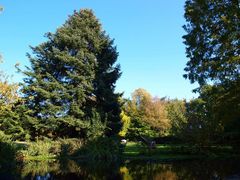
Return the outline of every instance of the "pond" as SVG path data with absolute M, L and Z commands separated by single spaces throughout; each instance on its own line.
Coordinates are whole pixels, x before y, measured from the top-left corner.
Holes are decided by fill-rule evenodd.
M 53 161 L 29 162 L 23 165 L 20 165 L 12 170 L 2 167 L 0 173 L 0 179 L 5 179 L 9 180 L 14 179 L 33 179 L 40 180 L 65 179 L 69 180 L 80 179 L 112 179 L 116 180 L 120 179 L 127 180 L 152 180 L 195 180 L 193 179 L 200 180 L 214 179 L 218 180 L 223 179 L 235 180 L 240 179 L 240 164 L 238 160 L 207 160 L 167 162 L 141 161 L 127 161 L 120 163 L 88 163 L 78 162 L 71 160 L 64 160 L 60 161 Z

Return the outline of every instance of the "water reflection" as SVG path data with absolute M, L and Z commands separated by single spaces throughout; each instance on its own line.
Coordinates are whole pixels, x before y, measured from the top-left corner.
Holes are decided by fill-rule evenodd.
M 238 161 L 234 160 L 230 160 L 228 161 L 189 161 L 169 163 L 154 163 L 150 162 L 146 163 L 130 163 L 127 167 L 130 174 L 133 179 L 156 179 L 161 180 L 165 179 L 165 180 L 169 179 L 173 180 L 177 179 L 184 180 L 190 180 L 197 179 L 201 180 L 210 179 L 225 179 L 230 177 L 234 175 L 240 179 L 240 165 Z
M 240 164 L 237 160 L 199 161 L 189 161 L 175 162 L 163 163 L 148 161 L 149 162 L 135 161 L 126 161 L 122 163 L 106 163 L 102 162 L 98 163 L 93 163 L 79 162 L 71 160 L 63 160 L 59 161 L 55 161 L 29 162 L 14 169 L 8 169 L 7 171 L 2 168 L 0 170 L 0 179 L 34 179 L 39 180 L 62 179 L 111 179 L 118 180 L 116 179 L 130 180 L 139 179 L 168 180 L 188 180 L 217 179 L 240 179 Z

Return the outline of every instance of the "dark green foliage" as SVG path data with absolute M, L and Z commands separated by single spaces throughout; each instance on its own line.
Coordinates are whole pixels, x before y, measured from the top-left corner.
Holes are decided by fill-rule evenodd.
M 86 156 L 89 160 L 94 162 L 97 161 L 111 162 L 119 160 L 120 150 L 120 146 L 119 141 L 117 138 L 113 137 L 97 137 L 99 138 L 92 139 L 92 140 L 87 142 L 80 150 L 78 154 L 81 156 L 82 155 Z
M 15 139 L 21 140 L 26 139 L 29 137 L 24 125 L 26 123 L 27 119 L 25 119 L 25 117 L 26 109 L 21 108 L 23 103 L 22 99 L 19 97 L 18 90 L 18 85 L 15 83 L 9 83 L 11 82 L 9 76 L 4 73 L 4 72 L 0 71 L 0 131 L 3 131 L 5 134 L 10 135 L 13 140 L 17 140 Z
M 89 123 L 90 121 L 88 128 L 87 135 L 88 139 L 93 139 L 103 136 L 107 128 L 108 127 L 106 127 L 107 117 L 104 122 L 98 112 L 95 111 L 97 110 L 94 110 L 91 119 L 89 119 Z
M 159 132 L 151 127 L 150 125 L 145 122 L 139 117 L 136 117 L 135 115 L 135 117 L 131 119 L 131 121 L 130 126 L 126 135 L 126 137 L 132 140 L 141 140 L 141 136 L 153 137 L 157 137 L 159 136 Z
M 205 101 L 199 98 L 197 98 L 187 103 L 186 107 L 186 111 L 187 123 L 183 131 L 183 136 L 184 140 L 190 143 L 201 145 L 206 145 L 209 141 L 210 140 L 209 133 L 213 133 L 215 132 L 211 132 L 209 126 L 209 121 L 207 109 L 205 107 Z
M 11 136 L 12 140 L 30 140 L 31 136 L 31 134 L 30 133 L 35 129 L 33 128 L 38 122 L 37 123 L 35 119 L 30 118 L 30 112 L 22 103 L 20 99 L 19 101 L 15 103 L 10 107 L 6 108 L 0 112 L 0 130 L 4 131 L 4 133 Z
M 201 85 L 205 85 L 209 79 L 215 83 L 231 81 L 234 81 L 240 78 L 239 64 L 240 62 L 240 38 L 239 40 L 240 32 L 240 8 L 238 0 L 209 0 L 205 1 L 199 0 L 186 0 L 185 7 L 185 16 L 187 23 L 184 28 L 187 33 L 183 38 L 185 39 L 187 57 L 190 59 L 185 70 L 187 74 L 183 75 L 192 82 L 196 81 Z
M 185 127 L 187 123 L 186 110 L 186 101 L 184 100 L 179 100 L 175 99 L 170 101 L 169 102 L 167 106 L 167 116 L 170 121 L 171 125 L 170 134 L 178 137 L 182 135 L 182 132 Z
M 239 89 L 236 85 L 229 86 L 213 85 L 214 86 L 207 85 L 203 86 L 200 90 L 200 96 L 197 98 L 186 103 L 186 110 L 185 114 L 186 122 L 182 124 L 182 128 L 178 135 L 182 136 L 183 140 L 201 145 L 205 145 L 211 143 L 224 143 L 233 144 L 239 143 L 238 139 L 240 130 L 239 121 L 240 113 L 239 95 L 232 93 Z
M 236 144 L 236 143 L 240 144 L 239 140 L 240 134 L 240 128 L 239 124 L 240 116 L 240 96 L 238 92 L 240 92 L 240 83 L 238 82 L 233 82 L 227 86 L 223 85 L 205 86 L 202 89 L 200 97 L 206 102 L 205 108 L 209 111 L 209 116 L 211 117 L 208 123 L 211 128 L 211 134 L 214 135 L 214 133 L 219 136 L 223 138 L 221 141 L 225 141 L 225 143 L 230 143 Z
M 17 102 L 19 99 L 17 92 L 18 86 L 14 83 L 10 83 L 10 81 L 9 76 L 4 73 L 4 72 L 0 70 L 0 131 L 3 131 L 5 134 L 14 136 L 17 137 L 22 135 L 23 130 L 19 121 L 19 117 L 17 113 L 14 112 L 15 106 Z M 0 57 L 0 65 L 1 63 L 1 55 Z
M 4 134 L 4 132 L 0 131 L 0 171 L 2 166 L 3 167 L 4 166 L 6 168 L 10 167 L 14 167 L 16 162 L 16 158 L 15 160 L 17 150 L 18 150 L 17 146 L 11 140 L 9 135 Z
M 117 100 L 119 95 L 114 93 L 115 82 L 120 77 L 120 69 L 118 65 L 114 67 L 118 55 L 112 41 L 105 33 L 102 29 L 100 24 L 91 10 L 82 10 L 79 12 L 75 12 L 65 23 L 62 27 L 58 28 L 55 33 L 48 33 L 46 36 L 48 40 L 36 47 L 32 47 L 34 57 L 28 54 L 32 67 L 23 73 L 28 77 L 24 79 L 26 84 L 23 91 L 27 107 L 33 111 L 32 119 L 37 119 L 38 123 L 34 125 L 35 136 L 45 136 L 54 137 L 58 136 L 65 137 L 87 137 L 89 126 L 92 123 L 91 118 L 95 119 L 95 110 L 97 110 L 103 122 L 107 119 L 107 123 L 112 129 L 111 133 L 115 134 L 118 128 L 110 125 L 120 123 L 120 110 Z
M 96 57 L 98 61 L 98 67 L 96 71 L 96 76 L 94 82 L 94 93 L 96 97 L 96 107 L 101 116 L 102 120 L 107 119 L 108 121 L 107 126 L 112 130 L 107 134 L 111 135 L 115 134 L 115 135 L 120 131 L 121 127 L 120 115 L 121 111 L 118 100 L 121 95 L 122 94 L 116 94 L 114 93 L 115 87 L 115 83 L 120 76 L 121 75 L 120 70 L 120 65 L 118 65 L 114 66 L 117 60 L 118 54 L 116 50 L 116 47 L 113 46 L 113 40 L 109 39 L 109 37 L 104 37 L 101 42 L 101 48 Z
M 191 83 L 198 82 L 200 86 L 197 90 L 200 94 L 199 98 L 196 100 L 197 104 L 191 104 L 188 114 L 189 118 L 197 122 L 196 125 L 200 122 L 203 124 L 202 133 L 205 136 L 200 139 L 208 138 L 208 140 L 213 140 L 217 141 L 222 136 L 225 142 L 234 142 L 239 137 L 240 131 L 239 125 L 240 113 L 240 96 L 239 98 L 240 90 L 240 50 L 240 5 L 238 0 L 209 0 L 205 1 L 197 0 L 186 0 L 185 9 L 185 16 L 187 23 L 184 28 L 187 33 L 183 38 L 186 45 L 186 53 L 189 60 L 185 69 L 186 73 L 184 77 L 189 79 Z M 236 126 L 232 127 L 234 123 Z
M 25 135 L 24 130 L 20 122 L 19 123 L 19 118 L 18 114 L 17 114 L 10 109 L 6 109 L 6 110 L 1 112 L 0 115 L 0 129 L 6 133 L 6 134 L 11 135 L 13 139 L 22 139 L 20 138 Z
M 55 140 L 44 138 L 44 140 L 40 140 L 29 142 L 23 142 L 18 144 L 19 148 L 21 144 L 22 148 L 23 147 L 22 149 L 18 151 L 17 156 L 18 160 L 22 162 L 34 160 L 43 160 L 63 158 L 69 158 L 70 156 L 74 156 L 74 155 L 82 146 L 84 144 L 82 139 L 73 138 L 65 139 L 59 139 Z

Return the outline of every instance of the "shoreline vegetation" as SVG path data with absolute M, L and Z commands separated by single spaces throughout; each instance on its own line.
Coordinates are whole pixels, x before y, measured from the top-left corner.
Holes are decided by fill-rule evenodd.
M 116 152 L 116 147 L 106 153 L 106 149 L 102 146 L 96 147 L 99 145 L 85 144 L 80 140 L 76 139 L 60 139 L 55 141 L 47 140 L 40 140 L 35 142 L 7 141 L 0 143 L 1 150 L 0 154 L 1 156 L 0 165 L 2 167 L 10 162 L 11 166 L 15 166 L 16 164 L 27 163 L 33 161 L 53 161 L 65 159 L 66 160 L 73 160 L 85 162 L 97 162 L 104 161 L 109 162 L 126 161 L 139 160 L 143 161 L 166 162 L 178 161 L 193 160 L 213 160 L 217 159 L 221 160 L 226 159 L 240 159 L 239 153 L 231 146 L 218 146 L 220 145 L 212 146 L 205 146 L 203 147 L 186 144 L 158 144 L 153 148 L 151 149 L 141 142 L 128 142 L 124 145 L 121 145 L 118 152 Z M 109 139 L 105 140 L 101 140 L 101 143 L 105 141 L 109 141 Z M 111 144 L 105 144 L 108 146 Z

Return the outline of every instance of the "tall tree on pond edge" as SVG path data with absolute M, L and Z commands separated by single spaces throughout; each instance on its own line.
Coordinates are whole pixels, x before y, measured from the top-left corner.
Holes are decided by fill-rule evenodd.
M 58 28 L 55 33 L 46 33 L 47 41 L 35 47 L 32 47 L 33 55 L 28 54 L 31 64 L 31 68 L 29 68 L 23 73 L 27 76 L 24 80 L 25 84 L 23 91 L 26 104 L 33 112 L 33 117 L 39 121 L 35 126 L 36 133 L 34 136 L 44 135 L 48 134 L 49 136 L 80 137 L 85 138 L 96 122 L 106 123 L 109 135 L 113 135 L 118 133 L 121 127 L 120 118 L 120 108 L 118 101 L 119 94 L 114 93 L 115 84 L 120 75 L 120 66 L 115 64 L 117 60 L 118 54 L 112 40 L 109 37 L 102 29 L 101 25 L 91 10 L 85 9 L 74 13 L 65 23 L 62 27 Z
M 204 106 L 211 116 L 211 121 L 218 125 L 223 126 L 224 131 L 230 133 L 231 130 L 231 137 L 235 136 L 239 144 L 240 130 L 240 0 L 186 0 L 185 7 L 185 18 L 187 22 L 184 28 L 187 33 L 183 38 L 186 45 L 186 53 L 189 60 L 185 69 L 186 73 L 184 77 L 190 80 L 192 83 L 197 82 L 201 86 L 197 89 L 200 94 L 199 98 L 201 98 L 204 102 Z
M 203 1 L 199 0 L 186 0 L 185 9 L 185 17 L 187 24 L 183 26 L 187 34 L 183 37 L 186 45 L 186 53 L 189 60 L 185 69 L 187 73 L 183 76 L 193 82 L 198 82 L 201 86 L 211 81 L 215 84 L 221 84 L 239 80 L 240 76 L 240 26 L 240 2 L 237 0 L 207 0 Z

